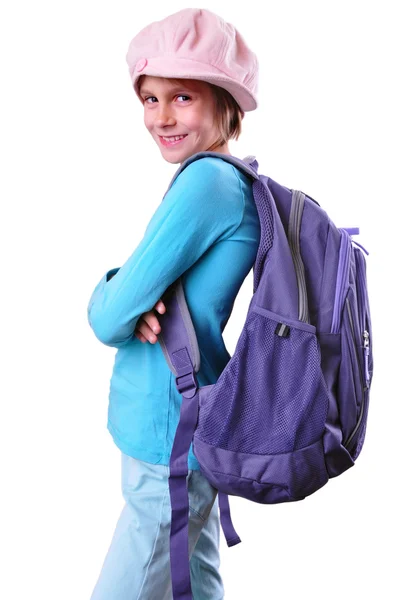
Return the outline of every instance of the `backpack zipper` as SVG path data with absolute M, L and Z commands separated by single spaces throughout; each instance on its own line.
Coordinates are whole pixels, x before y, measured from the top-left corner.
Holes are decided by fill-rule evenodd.
M 363 344 L 364 352 L 364 364 L 366 380 L 366 385 L 368 389 L 370 385 L 369 363 L 369 332 L 366 330 L 364 330 L 363 335 L 364 340 Z
M 347 276 L 349 265 L 349 261 L 352 241 L 349 234 L 344 229 L 340 228 L 341 238 L 337 274 L 336 287 L 331 329 L 331 333 L 339 333 L 340 320 L 344 298 L 346 295 L 346 288 Z
M 300 231 L 302 214 L 305 200 L 305 194 L 297 190 L 292 190 L 292 198 L 291 207 L 288 225 L 288 240 L 293 260 L 298 286 L 299 320 L 310 324 L 308 306 L 307 291 L 305 277 L 304 265 L 301 257 L 300 248 Z
M 348 314 L 354 347 L 359 369 L 359 372 L 361 379 L 362 394 L 360 414 L 356 425 L 347 441 L 345 442 L 344 447 L 348 448 L 361 423 L 363 415 L 364 409 L 365 394 L 364 391 L 362 372 L 361 361 L 359 357 L 356 340 L 352 313 L 349 301 L 346 297 L 346 306 Z M 366 335 L 364 344 L 368 343 L 368 333 L 369 332 L 365 331 Z
M 360 318 L 360 330 L 362 331 L 363 341 L 364 367 L 366 386 L 370 386 L 369 362 L 370 342 L 370 337 L 369 332 L 366 328 L 369 321 L 367 308 L 366 287 L 366 283 L 364 269 L 364 260 L 359 250 L 355 248 L 355 254 L 359 279 L 358 294 Z

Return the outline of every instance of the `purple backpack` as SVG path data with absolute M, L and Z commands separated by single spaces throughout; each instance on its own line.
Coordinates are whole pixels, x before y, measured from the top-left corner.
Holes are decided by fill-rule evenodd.
M 258 163 L 253 155 L 242 160 L 214 152 L 200 152 L 191 156 L 179 167 L 168 188 L 187 165 L 205 156 L 214 156 L 231 163 L 253 179 L 253 194 L 261 224 L 261 239 L 253 268 L 253 293 L 244 325 L 233 355 L 215 383 L 199 388 L 195 375 L 201 366 L 198 343 L 180 278 L 168 288 L 162 298 L 168 310 L 160 316 L 161 332 L 158 339 L 183 399 L 171 457 L 169 483 L 172 512 L 170 551 L 173 600 L 192 600 L 188 550 L 188 454 L 191 443 L 202 473 L 218 491 L 221 525 L 229 547 L 241 542 L 232 524 L 228 495 L 239 496 L 258 503 L 271 504 L 302 500 L 354 465 L 364 443 L 369 402 L 369 392 L 373 371 L 372 338 L 364 249 L 350 237 L 360 231 L 355 228 L 337 228 L 317 202 L 300 191 L 289 189 L 258 173 Z

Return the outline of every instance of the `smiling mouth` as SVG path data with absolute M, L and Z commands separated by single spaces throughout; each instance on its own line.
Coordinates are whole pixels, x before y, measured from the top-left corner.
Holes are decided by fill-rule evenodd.
M 173 136 L 173 137 L 174 139 L 166 139 L 162 136 L 159 136 L 160 141 L 163 146 L 168 147 L 175 146 L 181 143 L 188 135 L 189 134 L 185 134 L 181 137 L 177 136 Z M 171 138 L 172 136 L 167 136 Z
M 174 138 L 182 138 L 187 136 L 189 134 L 177 134 L 175 135 L 169 136 L 165 136 L 159 135 L 160 138 L 168 140 L 172 140 Z

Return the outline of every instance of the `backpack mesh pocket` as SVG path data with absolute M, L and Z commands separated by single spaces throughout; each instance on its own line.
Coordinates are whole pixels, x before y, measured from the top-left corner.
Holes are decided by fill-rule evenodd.
M 299 321 L 291 321 L 264 309 L 254 307 L 250 312 L 237 344 L 235 352 L 208 396 L 199 415 L 197 437 L 209 444 L 234 452 L 269 454 L 292 452 L 315 443 L 323 435 L 329 402 L 326 384 L 322 374 L 320 349 L 313 326 Z

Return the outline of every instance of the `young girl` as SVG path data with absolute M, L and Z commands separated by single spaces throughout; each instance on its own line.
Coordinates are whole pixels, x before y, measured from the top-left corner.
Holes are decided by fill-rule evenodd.
M 198 339 L 201 361 L 197 377 L 199 386 L 215 383 L 230 358 L 222 337 L 238 291 L 255 262 L 261 232 L 250 179 L 232 165 L 220 159 L 220 154 L 229 154 L 228 140 L 239 137 L 244 113 L 257 108 L 258 60 L 234 27 L 207 9 L 187 8 L 147 26 L 131 41 L 126 58 L 135 92 L 143 105 L 145 125 L 167 163 L 180 164 L 197 152 L 212 151 L 216 156 L 205 156 L 189 164 L 177 177 L 149 222 L 142 240 L 122 267 L 109 270 L 98 283 L 89 301 L 88 320 L 96 336 L 102 343 L 117 349 L 111 382 L 107 426 L 122 455 L 122 492 L 125 502 L 91 600 L 172 600 L 172 591 L 169 548 L 171 511 L 168 481 L 172 446 L 179 419 L 182 399 L 156 337 L 160 330 L 160 316 L 166 309 L 161 299 L 166 289 L 181 276 L 188 305 Z M 203 475 L 191 445 L 188 458 L 189 530 L 190 573 L 194 600 L 220 600 L 225 596 L 220 572 L 219 539 L 220 531 L 217 491 Z

